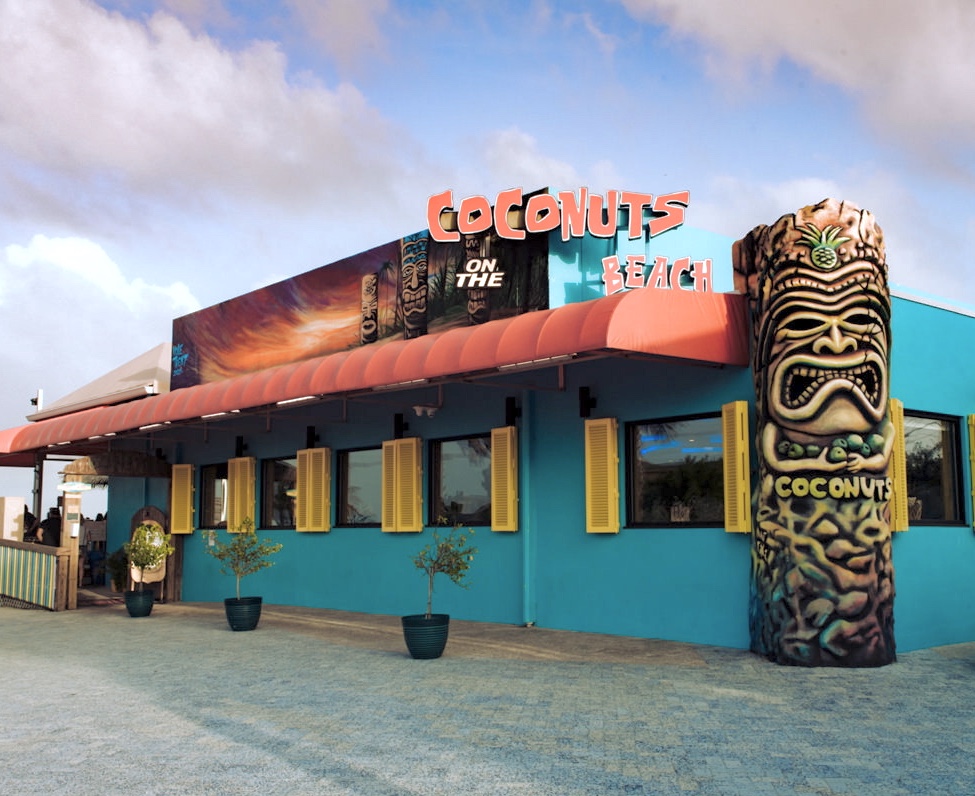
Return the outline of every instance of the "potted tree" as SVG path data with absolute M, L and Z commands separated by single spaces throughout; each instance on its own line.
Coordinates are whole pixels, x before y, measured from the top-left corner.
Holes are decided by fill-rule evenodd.
M 155 595 L 153 589 L 144 590 L 147 571 L 160 567 L 176 549 L 170 544 L 171 537 L 157 523 L 142 523 L 136 527 L 129 541 L 123 546 L 130 569 L 139 574 L 133 578 L 137 584 L 137 590 L 128 590 L 124 592 L 125 605 L 131 617 L 142 617 L 151 615 Z
M 220 542 L 216 537 L 216 531 L 210 531 L 206 551 L 221 563 L 221 574 L 236 576 L 236 597 L 224 599 L 226 617 L 231 629 L 236 631 L 252 630 L 256 628 L 260 618 L 262 606 L 262 597 L 241 597 L 240 584 L 242 578 L 274 564 L 269 557 L 282 549 L 283 545 L 260 539 L 256 533 L 253 521 L 247 516 L 227 543 Z
M 478 549 L 468 543 L 468 534 L 473 535 L 473 530 L 469 528 L 467 533 L 461 533 L 457 526 L 445 537 L 441 537 L 437 531 L 433 531 L 433 541 L 422 549 L 413 559 L 414 565 L 425 573 L 427 580 L 426 613 L 402 616 L 402 624 L 407 648 L 414 659 L 431 659 L 441 657 L 446 644 L 449 630 L 449 614 L 433 614 L 432 603 L 435 576 L 440 573 L 447 575 L 451 581 L 463 588 L 469 587 L 463 580 Z

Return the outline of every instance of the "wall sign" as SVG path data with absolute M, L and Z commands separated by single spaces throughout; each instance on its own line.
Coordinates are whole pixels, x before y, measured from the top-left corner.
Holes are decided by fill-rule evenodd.
M 528 233 L 538 234 L 559 231 L 563 242 L 588 235 L 600 239 L 649 240 L 683 225 L 691 197 L 688 190 L 658 195 L 624 190 L 610 190 L 605 195 L 592 193 L 585 186 L 577 191 L 543 192 L 526 196 L 520 187 L 499 192 L 492 203 L 485 195 L 470 196 L 461 200 L 455 211 L 453 191 L 447 190 L 428 198 L 427 219 L 433 241 L 455 242 L 464 237 L 484 234 L 492 229 L 497 237 L 508 240 L 524 240 Z M 607 295 L 635 288 L 682 289 L 708 291 L 713 289 L 712 259 L 674 258 L 643 253 L 617 253 L 602 257 L 602 280 Z M 465 264 L 464 273 L 458 275 L 458 285 L 473 288 L 496 288 L 502 286 L 504 275 L 493 260 L 474 257 Z

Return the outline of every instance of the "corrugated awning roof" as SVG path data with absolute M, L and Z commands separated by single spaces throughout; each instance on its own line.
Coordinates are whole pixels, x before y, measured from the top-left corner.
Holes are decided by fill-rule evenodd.
M 516 367 L 542 366 L 555 358 L 621 352 L 716 365 L 748 365 L 747 305 L 742 295 L 674 290 L 641 289 L 543 311 L 532 312 L 471 327 L 456 328 L 414 339 L 389 341 L 115 405 L 92 408 L 0 432 L 0 465 L 26 464 L 25 458 L 9 456 L 71 443 L 230 412 L 254 409 L 304 397 L 350 394 L 380 388 L 390 388 Z

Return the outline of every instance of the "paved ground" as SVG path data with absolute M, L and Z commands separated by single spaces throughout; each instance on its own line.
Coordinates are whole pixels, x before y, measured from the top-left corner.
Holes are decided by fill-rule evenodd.
M 874 670 L 811 670 L 776 666 L 744 651 L 454 621 L 446 655 L 437 661 L 414 661 L 407 656 L 396 618 L 267 606 L 258 631 L 234 634 L 226 625 L 221 605 L 156 605 L 151 618 L 130 619 L 120 604 L 61 613 L 0 607 L 0 793 L 9 796 L 36 794 L 347 794 L 356 796 L 454 794 L 573 796 L 577 794 L 857 794 L 975 794 L 975 643 L 900 655 L 897 664 Z

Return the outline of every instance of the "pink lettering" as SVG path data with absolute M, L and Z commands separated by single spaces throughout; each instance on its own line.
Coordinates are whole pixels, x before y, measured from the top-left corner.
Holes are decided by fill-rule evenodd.
M 602 259 L 603 271 L 602 280 L 605 286 L 606 294 L 610 295 L 624 290 L 624 281 L 620 271 L 620 264 L 618 256 L 612 255 Z
M 615 236 L 617 230 L 619 201 L 619 191 L 610 190 L 607 195 L 605 214 L 603 208 L 603 198 L 598 195 L 590 195 L 588 201 L 588 230 L 593 236 L 606 238 Z
M 455 242 L 461 240 L 458 232 L 448 232 L 444 230 L 441 221 L 441 213 L 445 210 L 452 208 L 453 200 L 453 192 L 448 190 L 429 198 L 427 208 L 427 222 L 432 238 L 439 242 Z
M 529 198 L 526 209 L 526 228 L 528 232 L 535 233 L 549 232 L 559 227 L 561 214 L 558 199 L 553 195 L 546 193 L 541 193 Z
M 712 260 L 710 258 L 700 261 L 693 262 L 693 278 L 695 291 L 710 291 L 712 286 Z
M 623 191 L 621 204 L 628 208 L 628 238 L 632 240 L 641 237 L 643 225 L 642 223 L 643 213 L 643 208 L 651 205 L 653 198 L 653 194 L 642 193 L 627 191 Z
M 507 213 L 515 207 L 520 207 L 523 200 L 522 188 L 518 188 L 499 192 L 495 208 L 495 223 L 498 237 L 515 240 L 523 240 L 526 236 L 525 230 L 511 228 Z
M 684 212 L 689 203 L 689 190 L 669 194 L 659 195 L 653 203 L 653 212 L 658 215 L 649 221 L 648 226 L 651 237 L 662 233 L 680 226 L 684 223 Z
M 585 232 L 588 189 L 584 187 L 580 188 L 578 204 L 574 193 L 570 191 L 560 191 L 558 196 L 562 206 L 562 214 L 561 224 L 563 241 L 567 241 L 572 237 L 582 237 Z
M 630 254 L 626 256 L 627 264 L 625 269 L 626 273 L 625 287 L 629 289 L 643 287 L 643 267 L 646 261 L 645 255 L 639 254 Z
M 655 256 L 654 266 L 647 282 L 647 287 L 662 288 L 668 288 L 668 274 L 667 270 L 668 258 L 663 256 Z
M 671 289 L 680 289 L 680 274 L 690 271 L 690 257 L 684 257 L 676 259 L 671 270 L 670 281 L 670 285 Z

